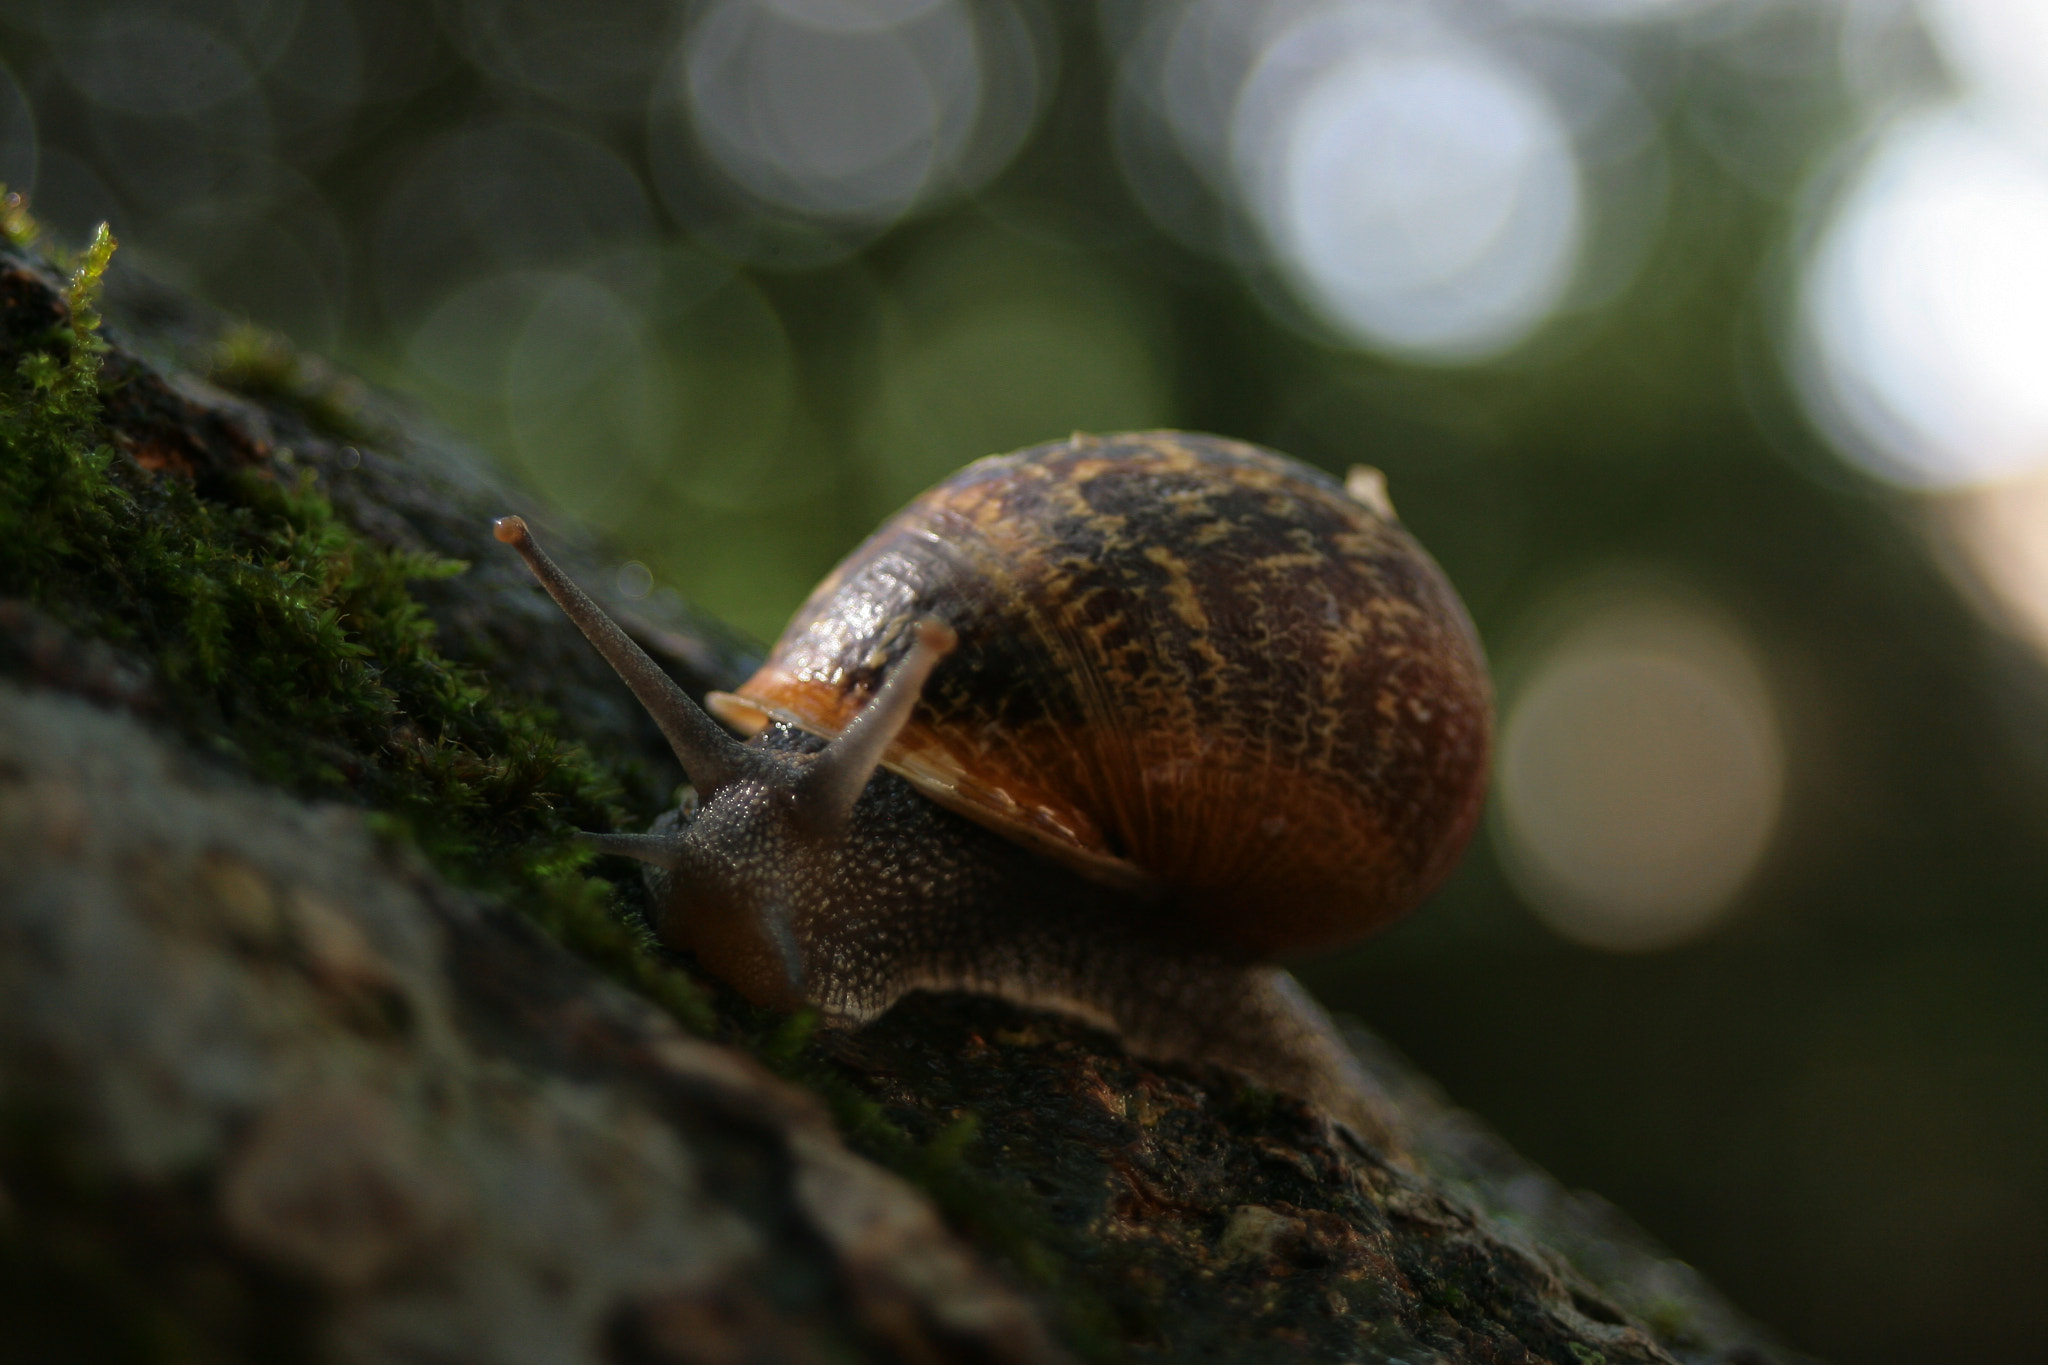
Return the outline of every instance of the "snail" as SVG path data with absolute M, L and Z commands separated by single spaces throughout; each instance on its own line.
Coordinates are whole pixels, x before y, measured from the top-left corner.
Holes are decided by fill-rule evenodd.
M 1140 1054 L 1217 1061 L 1339 1112 L 1356 1112 L 1361 1077 L 1323 1012 L 1273 960 L 1353 941 L 1412 909 L 1450 870 L 1477 820 L 1491 742 L 1490 688 L 1475 631 L 1443 573 L 1395 520 L 1376 473 L 1358 469 L 1347 485 L 1271 450 L 1212 436 L 1166 431 L 1072 438 L 978 461 L 921 496 L 864 542 L 811 594 L 751 681 L 706 702 L 745 742 L 721 729 L 542 553 L 518 517 L 494 527 L 654 715 L 697 794 L 643 834 L 590 834 L 597 848 L 649 863 L 656 933 L 758 1004 L 858 1024 L 916 988 L 963 988 L 1064 1010 L 1112 1027 Z

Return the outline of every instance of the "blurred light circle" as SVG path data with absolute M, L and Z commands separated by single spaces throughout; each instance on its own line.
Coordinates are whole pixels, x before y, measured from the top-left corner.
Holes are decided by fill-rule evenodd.
M 880 366 L 861 432 L 879 514 L 894 508 L 965 462 L 1076 430 L 1107 431 L 1162 426 L 1171 416 L 1170 386 L 1148 300 L 1077 254 L 1034 247 L 992 232 L 931 247 L 903 276 L 879 354 Z
M 348 250 L 344 229 L 315 185 L 288 168 L 278 165 L 269 192 L 254 196 L 229 193 L 196 196 L 139 221 L 123 233 L 124 246 L 147 258 L 151 271 L 196 293 L 224 311 L 288 333 L 298 345 L 312 349 L 331 349 L 338 341 L 348 273 Z
M 313 126 L 345 119 L 366 95 L 365 44 L 361 25 L 349 0 L 308 0 L 286 42 L 263 71 L 267 84 L 292 122 Z M 378 38 L 388 44 L 392 36 L 380 30 Z
M 1232 123 L 1247 77 L 1273 39 L 1276 9 L 1238 4 L 1231 0 L 1196 0 L 1176 13 L 1168 11 L 1147 31 L 1134 56 L 1134 65 L 1149 58 L 1154 67 L 1145 83 L 1177 139 L 1192 157 L 1223 171 L 1228 158 Z
M 437 5 L 421 4 L 416 0 L 339 0 L 353 11 L 364 38 L 361 46 L 363 90 L 368 101 L 389 105 L 406 100 L 446 71 L 447 51 L 435 13 Z
M 1759 860 L 1777 821 L 1785 772 L 1774 708 L 1750 646 L 1713 614 L 1663 594 L 1640 592 L 1583 606 L 1578 622 L 1541 658 L 1511 701 L 1503 731 L 1497 779 L 1504 860 L 1513 882 L 1542 919 L 1564 937 L 1597 948 L 1625 951 L 1672 947 L 1704 933 L 1728 906 Z
M 1434 360 L 1469 360 L 1500 352 L 1520 341 L 1553 310 L 1573 276 L 1581 230 L 1579 171 L 1569 136 L 1553 106 L 1537 89 L 1480 51 L 1449 39 L 1383 44 L 1366 32 L 1333 59 L 1326 45 L 1342 31 L 1311 23 L 1275 43 L 1249 81 L 1238 109 L 1234 151 L 1257 214 L 1300 295 L 1335 327 L 1364 344 Z
M 516 404 L 551 404 L 565 393 L 588 387 L 603 377 L 632 368 L 645 359 L 646 321 L 610 288 L 578 274 L 560 274 L 547 279 L 510 354 L 504 382 L 507 399 Z
M 118 196 L 90 164 L 58 147 L 42 150 L 37 166 L 33 207 L 37 219 L 64 238 L 83 242 L 97 223 L 120 221 L 122 210 Z
M 917 19 L 950 0 L 763 0 L 764 4 L 792 22 L 838 32 L 869 32 L 891 28 Z
M 124 24 L 136 14 L 197 27 L 229 43 L 254 70 L 261 71 L 289 44 L 309 7 L 359 4 L 363 0 L 111 0 L 40 0 L 44 32 L 56 46 L 90 44 L 95 34 Z M 21 23 L 35 0 L 9 0 L 9 22 Z M 165 57 L 179 56 L 176 49 L 166 49 Z
M 659 278 L 642 301 L 653 323 L 665 399 L 672 407 L 676 438 L 663 460 L 665 480 L 701 507 L 732 511 L 757 509 L 818 491 L 818 471 L 794 466 L 787 458 L 789 428 L 802 409 L 795 391 L 797 357 L 779 315 L 758 286 L 736 271 L 716 271 L 704 260 L 676 250 L 664 254 Z
M 2002 114 L 2023 121 L 2037 145 L 2048 146 L 2048 5 L 2036 0 L 1922 0 L 1921 11 L 1929 30 L 1950 63 L 1977 94 L 2000 106 Z
M 288 335 L 295 345 L 309 350 L 332 351 L 341 342 L 342 291 L 327 265 L 303 239 L 266 217 L 250 223 L 240 238 L 231 260 L 223 267 L 210 268 L 194 283 L 209 303 L 232 316 L 241 317 Z
M 84 95 L 99 105 L 141 115 L 186 114 L 209 108 L 252 88 L 256 76 L 230 39 L 214 29 L 153 7 L 130 5 L 101 10 L 87 23 L 81 15 L 61 25 L 55 32 L 55 56 L 66 77 Z
M 680 17 L 678 5 L 660 0 L 580 0 L 574 5 L 554 0 L 461 0 L 448 7 L 452 34 L 467 56 L 502 82 L 576 108 L 610 110 L 637 108 L 644 100 L 654 72 L 672 46 Z
M 503 273 L 472 281 L 449 292 L 432 305 L 406 345 L 406 369 L 465 398 L 495 400 L 502 396 L 512 347 L 554 282 L 553 277 L 537 271 Z
M 456 131 L 421 151 L 382 205 L 376 235 L 376 285 L 389 316 L 414 319 L 452 283 L 504 268 L 570 268 L 593 257 L 653 239 L 656 220 L 640 179 L 619 155 L 583 133 L 542 123 L 502 121 Z
M 288 335 L 297 347 L 331 353 L 342 341 L 344 293 L 328 264 L 301 237 L 274 222 L 264 221 L 245 239 L 229 270 L 211 272 L 204 285 L 207 300 L 232 315 L 244 317 Z
M 183 115 L 144 115 L 111 106 L 90 106 L 85 116 L 99 164 L 129 201 L 131 218 L 180 211 L 199 199 L 218 197 L 253 207 L 273 194 L 291 175 L 275 155 L 277 138 L 263 92 L 253 87 L 231 100 Z
M 641 601 L 648 597 L 654 586 L 653 574 L 644 563 L 634 560 L 620 566 L 615 575 L 615 589 L 618 595 L 628 601 Z
M 1804 386 L 1808 399 L 1847 456 L 1878 476 L 1919 487 L 1952 487 L 2012 476 L 2048 465 L 2048 152 L 2030 148 L 1967 108 L 1954 108 L 1902 123 L 1881 140 L 1828 222 L 1806 268 L 1803 294 Z
M 887 21 L 854 25 L 829 22 L 869 11 L 867 7 L 816 0 L 722 0 L 693 28 L 687 41 L 685 76 L 689 107 L 701 143 L 732 179 L 769 205 L 822 218 L 889 220 L 903 214 L 961 153 L 974 129 L 981 93 L 980 57 L 973 23 L 954 0 L 881 6 Z
M 1949 554 L 1944 565 L 1994 621 L 2030 643 L 2038 651 L 2048 655 L 2048 468 L 2027 478 L 1971 488 L 1935 500 L 1930 508 Z
M 1729 0 L 1509 0 L 1509 8 L 1537 17 L 1576 23 L 1621 23 L 1654 22 L 1688 14 L 1709 7 L 1726 4 Z
M 1056 31 L 1040 0 L 981 0 L 969 10 L 977 56 L 977 92 L 966 139 L 944 168 L 953 193 L 969 193 L 992 179 L 1007 166 L 1028 139 L 1056 83 L 1058 59 Z
M 652 348 L 647 318 L 602 282 L 577 274 L 558 274 L 547 280 L 505 357 L 503 399 L 514 450 L 545 496 L 579 515 L 610 521 L 630 511 L 657 477 L 674 441 L 674 404 Z
M 1140 205 L 1160 228 L 1189 247 L 1240 262 L 1261 258 L 1266 248 L 1235 207 L 1239 186 L 1230 172 L 1228 146 L 1231 118 L 1245 74 L 1258 55 L 1264 10 L 1217 0 L 1194 0 L 1178 9 L 1160 7 L 1130 39 L 1120 65 L 1110 128 L 1119 168 Z

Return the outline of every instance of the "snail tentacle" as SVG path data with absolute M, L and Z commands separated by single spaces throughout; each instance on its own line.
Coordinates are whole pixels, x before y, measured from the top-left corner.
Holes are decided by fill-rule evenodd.
M 1370 1134 L 1377 1101 L 1332 1023 L 1273 959 L 1351 941 L 1409 911 L 1443 879 L 1478 821 L 1491 741 L 1491 691 L 1478 635 L 1442 571 L 1400 526 L 1380 475 L 1362 466 L 1343 482 L 1269 450 L 1208 435 L 1162 431 L 1076 438 L 980 460 L 923 494 L 865 542 L 808 598 L 754 678 L 717 704 L 751 740 L 734 742 L 533 545 L 524 523 L 508 516 L 495 527 L 653 714 L 702 797 L 660 818 L 648 835 L 596 835 L 591 845 L 645 862 L 651 927 L 756 1005 L 858 1024 L 917 989 L 978 990 L 1116 1027 L 1145 1056 L 1216 1061 L 1318 1103 Z
M 522 518 L 508 515 L 493 522 L 494 537 L 517 551 L 542 586 L 628 686 L 660 728 L 691 781 L 700 792 L 709 793 L 739 777 L 749 767 L 747 752 L 684 693 L 682 689 L 586 594 L 539 547 Z
M 934 617 L 918 620 L 911 649 L 872 698 L 806 769 L 796 792 L 800 821 L 815 834 L 831 835 L 843 830 L 855 804 L 913 710 L 933 669 L 957 645 L 957 633 Z
M 602 853 L 625 856 L 667 871 L 674 871 L 680 864 L 678 840 L 670 835 L 597 832 L 579 832 L 578 840 Z

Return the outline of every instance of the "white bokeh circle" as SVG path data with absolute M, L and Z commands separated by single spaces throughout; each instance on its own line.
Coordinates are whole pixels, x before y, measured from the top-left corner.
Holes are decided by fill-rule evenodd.
M 1272 253 L 1305 302 L 1342 333 L 1363 344 L 1432 361 L 1467 361 L 1503 352 L 1525 338 L 1557 307 L 1573 277 L 1583 229 L 1580 171 L 1569 131 L 1555 106 L 1534 83 L 1469 41 L 1417 24 L 1393 33 L 1346 12 L 1335 19 L 1312 17 L 1271 41 L 1245 83 L 1233 117 L 1232 152 L 1248 205 L 1266 233 Z
M 828 219 L 887 220 L 906 212 L 962 153 L 975 124 L 981 91 L 980 56 L 973 21 L 953 0 L 892 6 L 898 22 L 857 25 L 817 21 L 842 17 L 843 6 L 814 5 L 792 10 L 795 0 L 725 0 L 708 11 L 688 36 L 683 76 L 692 123 L 704 147 L 733 180 L 762 201 L 794 213 Z
M 1721 919 L 1761 859 L 1778 822 L 1786 771 L 1775 707 L 1752 645 L 1718 613 L 1676 594 L 1635 589 L 1594 595 L 1572 608 L 1573 622 L 1528 669 L 1506 707 L 1495 776 L 1503 866 L 1527 903 L 1560 936 L 1614 952 L 1670 948 L 1702 936 Z
M 1802 380 L 1811 403 L 1848 457 L 1882 479 L 1921 488 L 1958 487 L 2021 475 L 2048 465 L 2048 155 L 1964 104 L 1921 115 L 1889 130 L 1876 144 L 1821 233 L 1807 264 L 1801 303 Z

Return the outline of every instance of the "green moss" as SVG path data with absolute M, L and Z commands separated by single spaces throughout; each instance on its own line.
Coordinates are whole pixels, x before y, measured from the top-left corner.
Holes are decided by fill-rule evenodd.
M 388 435 L 365 415 L 362 385 L 319 359 L 305 356 L 277 333 L 245 323 L 227 329 L 215 346 L 207 377 L 211 382 L 235 392 L 288 405 L 300 413 L 314 430 L 341 439 L 368 443 Z
M 115 245 L 104 226 L 77 262 L 66 291 L 70 316 L 0 376 L 0 594 L 28 599 L 79 634 L 104 639 L 148 662 L 169 719 L 195 741 L 272 783 L 305 796 L 346 799 L 371 810 L 381 830 L 414 843 L 453 881 L 508 896 L 568 943 L 701 1029 L 709 1008 L 687 979 L 647 956 L 637 936 L 610 912 L 607 887 L 583 874 L 590 855 L 573 840 L 575 829 L 614 827 L 617 781 L 578 746 L 560 740 L 547 710 L 494 692 L 483 676 L 444 657 L 409 583 L 462 573 L 464 564 L 378 548 L 358 537 L 307 480 L 286 487 L 259 470 L 233 477 L 219 496 L 202 496 L 186 478 L 148 473 L 116 452 L 101 413 L 97 289 Z
M 26 198 L 18 192 L 7 191 L 4 186 L 0 186 L 0 236 L 17 248 L 28 249 L 42 234 L 42 230 L 29 212 Z
M 443 657 L 409 584 L 462 572 L 462 564 L 379 549 L 354 534 L 307 481 L 288 487 L 252 471 L 203 496 L 185 477 L 151 474 L 117 452 L 103 415 L 96 292 L 116 244 L 103 227 L 71 270 L 67 318 L 0 373 L 0 596 L 26 599 L 79 635 L 107 641 L 149 668 L 156 708 L 191 741 L 285 790 L 364 806 L 380 833 L 416 845 L 450 879 L 505 896 L 578 952 L 701 1031 L 713 1023 L 707 1000 L 686 975 L 664 966 L 612 909 L 610 886 L 587 875 L 575 829 L 612 827 L 616 782 L 579 747 L 561 742 L 546 710 L 494 693 L 485 678 Z M 303 1358 L 316 1298 L 222 1240 L 205 1171 L 181 1180 L 112 1187 L 54 1117 L 21 1112 L 18 1084 L 0 1116 L 0 1312 L 13 1346 L 37 1343 L 41 1360 L 190 1362 Z M 38 236 L 17 197 L 0 198 L 0 233 L 18 246 Z M 304 368 L 275 365 L 273 380 L 303 382 Z
M 1083 1359 L 1103 1365 L 1128 1358 L 1121 1344 L 1129 1333 L 1091 1278 L 1102 1268 L 1078 1264 L 1059 1248 L 1062 1241 L 1042 1200 L 1023 1188 L 984 1172 L 969 1158 L 980 1137 L 980 1120 L 964 1112 L 922 1146 L 867 1101 L 847 1105 L 828 1087 L 826 1094 L 850 1147 L 922 1188 L 952 1227 L 985 1254 L 1006 1265 L 1018 1280 L 1039 1292 L 1063 1343 Z
M 148 473 L 117 452 L 101 413 L 96 291 L 115 244 L 104 228 L 77 263 L 67 290 L 70 318 L 0 377 L 0 595 L 26 598 L 79 634 L 109 641 L 150 666 L 168 718 L 195 743 L 296 794 L 356 802 L 386 837 L 415 845 L 452 881 L 505 895 L 568 947 L 692 1027 L 749 1048 L 784 1077 L 822 1094 L 852 1146 L 928 1190 L 952 1223 L 1054 1299 L 1070 1341 L 1095 1360 L 1113 1356 L 1114 1326 L 1055 1246 L 1040 1203 L 980 1173 L 968 1158 L 979 1128 L 968 1116 L 921 1145 L 832 1067 L 809 1013 L 783 1019 L 739 1004 L 717 1012 L 703 989 L 652 951 L 647 935 L 614 912 L 611 886 L 588 875 L 576 829 L 616 827 L 618 781 L 580 747 L 560 741 L 547 710 L 494 692 L 485 678 L 443 656 L 409 583 L 462 573 L 463 564 L 380 549 L 357 536 L 307 480 L 289 487 L 254 471 L 203 497 L 186 478 Z M 242 329 L 222 343 L 211 378 L 246 392 L 290 401 L 323 431 L 355 435 L 345 396 L 270 335 Z M 0 233 L 24 242 L 36 234 L 14 199 L 0 206 Z
M 1693 1338 L 1697 1314 L 1693 1305 L 1683 1300 L 1674 1298 L 1660 1298 L 1638 1309 L 1644 1323 L 1661 1343 L 1668 1344 L 1686 1342 Z
M 1424 1302 L 1434 1308 L 1454 1314 L 1465 1312 L 1470 1308 L 1470 1300 L 1463 1290 L 1454 1285 L 1440 1285 L 1432 1289 L 1426 1290 L 1422 1296 Z
M 883 1105 L 863 1091 L 832 1061 L 830 1040 L 820 1035 L 816 1016 L 808 1010 L 783 1018 L 764 1011 L 749 1011 L 731 1037 L 786 1080 L 818 1095 L 831 1110 L 835 1125 L 851 1149 L 923 1190 L 953 1230 L 1039 1295 L 1063 1344 L 1084 1361 L 1106 1365 L 1129 1358 L 1121 1343 L 1131 1334 L 1091 1279 L 1102 1267 L 1082 1265 L 1059 1249 L 1063 1240 L 1043 1199 L 1027 1187 L 985 1171 L 976 1159 L 982 1124 L 976 1114 L 956 1110 L 948 1124 L 922 1140 L 888 1116 Z

